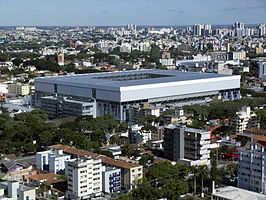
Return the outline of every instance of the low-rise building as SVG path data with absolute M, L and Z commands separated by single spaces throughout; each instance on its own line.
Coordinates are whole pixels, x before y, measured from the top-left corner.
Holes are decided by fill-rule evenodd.
M 35 193 L 35 189 L 21 184 L 19 182 L 11 181 L 3 181 L 5 182 L 0 182 L 0 200 L 35 200 L 36 198 Z
M 163 117 L 163 121 L 164 125 L 175 124 L 185 124 L 189 125 L 192 124 L 192 120 L 187 118 L 187 116 L 185 114 L 183 109 L 181 108 L 176 108 L 175 110 L 175 114 L 173 115 L 166 115 Z
M 29 175 L 33 175 L 37 172 L 34 166 L 35 162 L 35 156 L 28 156 L 30 157 L 26 157 L 18 158 L 14 160 L 1 160 L 0 163 L 0 173 L 6 174 L 5 175 L 2 179 L 5 180 L 10 181 L 27 182 L 27 178 L 25 178 Z
M 244 132 L 244 134 L 252 136 L 253 135 L 257 135 L 266 136 L 266 130 L 260 129 L 250 128 L 252 129 L 246 129 Z
M 147 130 L 146 131 L 145 126 L 136 124 L 132 126 L 131 126 L 129 130 L 129 134 L 131 143 L 141 144 L 145 144 L 146 143 L 150 140 L 152 139 L 152 132 L 151 130 Z
M 122 154 L 121 147 L 117 145 L 111 145 L 113 146 L 109 146 L 101 147 L 102 152 L 103 151 L 107 151 L 111 152 L 115 159 L 118 159 L 121 154 Z
M 257 193 L 231 186 L 227 186 L 225 187 L 216 189 L 211 198 L 213 200 L 252 200 L 250 199 L 257 200 L 263 200 L 265 199 L 265 195 Z
M 29 183 L 30 185 L 37 186 L 41 184 L 46 181 L 58 179 L 61 176 L 53 173 L 48 173 L 46 174 L 38 174 L 27 177 L 29 178 Z

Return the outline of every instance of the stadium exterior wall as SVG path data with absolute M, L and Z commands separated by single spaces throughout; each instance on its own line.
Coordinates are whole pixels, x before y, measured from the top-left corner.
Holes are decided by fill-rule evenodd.
M 96 102 L 97 116 L 108 114 L 112 115 L 116 119 L 121 121 L 126 120 L 126 110 L 131 105 L 142 102 L 158 102 L 178 100 L 182 99 L 186 102 L 186 99 L 201 97 L 212 97 L 219 94 L 222 98 L 231 100 L 240 98 L 240 76 L 219 76 L 214 73 L 213 77 L 203 78 L 191 78 L 187 80 L 176 80 L 171 78 L 167 79 L 158 79 L 154 82 L 144 80 L 143 85 L 141 81 L 130 81 L 129 84 L 121 82 L 121 87 L 119 82 L 105 82 L 105 80 L 101 82 L 98 79 L 98 85 L 93 82 L 95 80 L 91 79 L 85 84 L 79 84 L 75 81 L 71 82 L 71 76 L 67 77 L 70 80 L 66 81 L 61 78 L 39 78 L 35 80 L 35 106 L 42 109 L 41 98 L 47 96 L 52 96 L 67 97 L 71 99 L 75 99 L 80 101 L 84 101 L 94 99 Z M 186 74 L 181 74 L 182 76 L 186 76 Z M 132 74 L 132 71 L 128 73 Z M 198 74 L 192 74 L 196 76 Z

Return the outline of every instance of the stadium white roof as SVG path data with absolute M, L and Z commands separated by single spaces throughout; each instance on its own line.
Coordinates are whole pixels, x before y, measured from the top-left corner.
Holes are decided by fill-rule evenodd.
M 135 71 L 115 72 L 100 73 L 82 74 L 65 76 L 36 78 L 36 82 L 70 85 L 76 85 L 88 87 L 95 86 L 103 86 L 109 88 L 116 88 L 143 85 L 165 83 L 178 82 L 198 80 L 203 79 L 226 78 L 231 77 L 240 79 L 240 76 L 236 75 L 235 76 L 229 75 L 225 75 L 210 73 L 205 73 L 185 72 L 165 70 L 139 70 Z

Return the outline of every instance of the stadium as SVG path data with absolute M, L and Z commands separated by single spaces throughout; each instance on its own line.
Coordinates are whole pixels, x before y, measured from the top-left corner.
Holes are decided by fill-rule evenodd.
M 76 115 L 91 114 L 95 116 L 101 116 L 105 114 L 110 114 L 116 119 L 122 121 L 127 120 L 127 109 L 132 105 L 143 103 L 147 103 L 160 105 L 173 104 L 171 105 L 187 104 L 210 101 L 216 98 L 231 100 L 240 98 L 240 75 L 223 75 L 211 73 L 203 73 L 185 72 L 165 70 L 139 70 L 135 71 L 113 72 L 75 75 L 35 78 L 35 94 L 34 103 L 37 108 L 44 109 L 52 117 L 56 117 L 70 115 Z

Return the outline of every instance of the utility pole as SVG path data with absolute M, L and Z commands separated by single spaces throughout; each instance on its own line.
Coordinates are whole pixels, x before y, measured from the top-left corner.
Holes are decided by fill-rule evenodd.
M 202 176 L 201 179 L 202 177 L 201 184 L 201 197 L 203 198 L 204 197 L 203 188 L 203 174 Z
M 196 174 L 194 174 L 194 196 L 196 196 Z
M 218 166 L 218 148 L 216 148 L 216 162 Z

